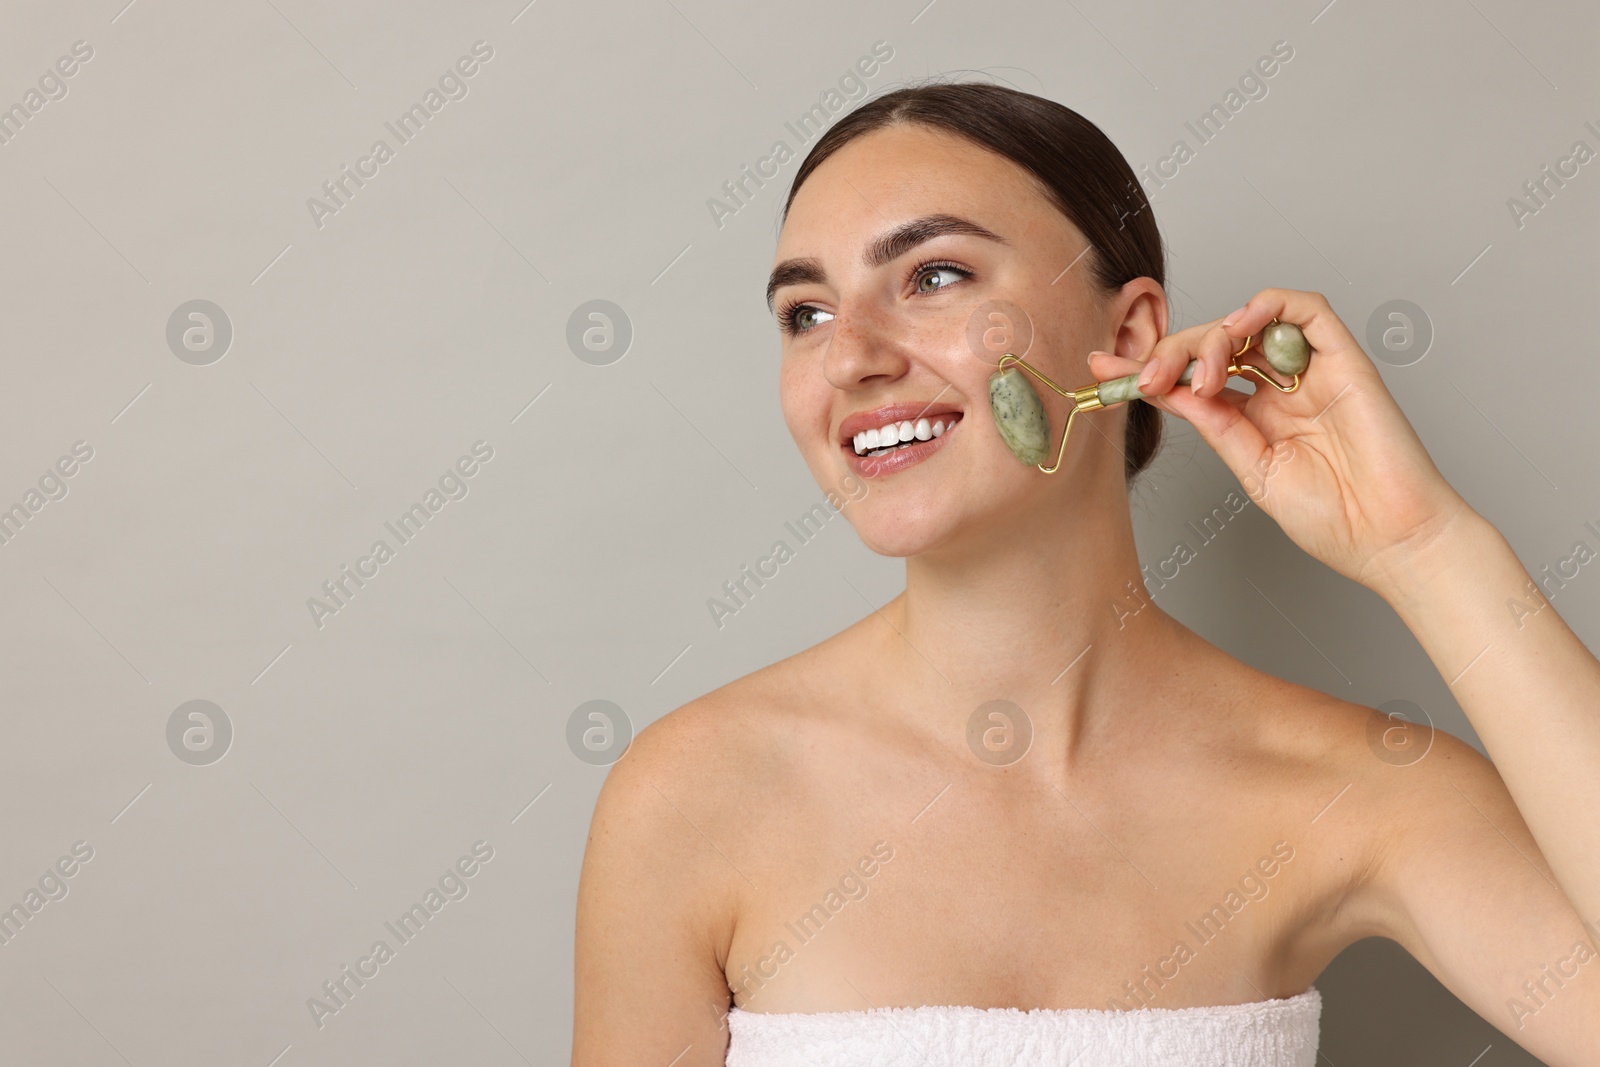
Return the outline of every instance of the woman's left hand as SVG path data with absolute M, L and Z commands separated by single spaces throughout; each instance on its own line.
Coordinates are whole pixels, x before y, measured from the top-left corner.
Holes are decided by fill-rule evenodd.
M 1140 387 L 1154 405 L 1190 422 L 1233 471 L 1253 501 L 1274 518 L 1296 544 L 1343 575 L 1385 595 L 1392 583 L 1409 574 L 1429 544 L 1458 524 L 1480 518 L 1442 477 L 1369 358 L 1320 293 L 1265 288 L 1234 314 L 1161 338 L 1147 361 L 1092 352 L 1089 369 L 1101 381 L 1153 369 L 1153 379 Z M 1300 326 L 1313 352 L 1296 392 L 1284 394 L 1252 377 L 1255 393 L 1226 388 L 1228 362 L 1245 338 L 1260 334 L 1273 318 Z M 1194 377 L 1200 385 L 1172 387 L 1185 364 L 1199 359 Z M 1254 348 L 1239 358 L 1286 382 Z

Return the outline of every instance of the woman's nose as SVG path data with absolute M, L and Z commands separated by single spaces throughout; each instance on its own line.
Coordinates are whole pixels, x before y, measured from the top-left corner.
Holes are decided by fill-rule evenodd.
M 838 390 L 857 389 L 875 379 L 892 381 L 905 374 L 909 363 L 902 334 L 880 314 L 866 308 L 841 305 L 836 315 L 833 334 L 824 353 L 823 366 L 825 379 Z

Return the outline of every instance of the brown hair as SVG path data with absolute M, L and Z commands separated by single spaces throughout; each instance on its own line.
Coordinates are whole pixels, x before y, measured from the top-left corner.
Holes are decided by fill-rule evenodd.
M 1090 249 L 1083 259 L 1093 283 L 1107 296 L 1135 277 L 1149 277 L 1165 287 L 1165 258 L 1161 237 L 1146 197 L 1125 157 L 1098 127 L 1072 109 L 1045 98 L 993 84 L 969 82 L 912 85 L 869 100 L 834 124 L 818 139 L 798 168 L 782 211 L 785 219 L 798 189 L 829 156 L 859 136 L 896 123 L 918 124 L 959 135 L 1020 165 L 1039 181 L 1050 200 L 1087 238 Z M 1161 412 L 1138 398 L 1129 404 L 1125 443 L 1125 474 L 1130 481 L 1149 465 L 1162 439 Z

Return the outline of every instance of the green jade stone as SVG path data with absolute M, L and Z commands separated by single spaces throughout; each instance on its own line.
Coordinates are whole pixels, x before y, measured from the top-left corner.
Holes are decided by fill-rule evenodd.
M 1280 323 L 1267 325 L 1262 335 L 1261 348 L 1270 366 L 1281 374 L 1291 377 L 1305 372 L 1309 363 L 1310 347 L 1301 329 L 1292 323 Z
M 1040 465 L 1046 456 L 1049 438 L 1049 423 L 1039 396 L 1017 367 L 1013 366 L 989 376 L 989 395 L 996 426 L 1005 444 L 1024 464 Z

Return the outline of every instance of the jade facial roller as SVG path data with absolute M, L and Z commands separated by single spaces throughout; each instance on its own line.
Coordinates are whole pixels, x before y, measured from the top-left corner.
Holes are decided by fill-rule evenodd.
M 1023 359 L 1009 353 L 1000 358 L 997 371 L 989 377 L 989 395 L 995 424 L 1005 444 L 1022 462 L 1037 465 L 1044 473 L 1054 473 L 1060 466 L 1074 417 L 1079 413 L 1096 410 L 1144 397 L 1137 384 L 1138 373 L 1072 390 L 1063 389 Z M 1290 385 L 1281 384 L 1255 366 L 1237 361 L 1250 348 L 1254 337 L 1248 337 L 1227 366 L 1227 376 L 1250 373 L 1281 392 L 1296 392 L 1310 359 L 1310 347 L 1299 326 L 1274 320 L 1262 331 L 1261 350 L 1268 364 L 1275 370 L 1294 379 Z M 1027 370 L 1055 392 L 1074 401 L 1054 463 L 1047 467 L 1042 464 L 1047 454 L 1050 432 L 1048 418 L 1038 394 L 1017 368 Z M 1177 378 L 1179 384 L 1189 384 L 1197 363 L 1191 360 Z

